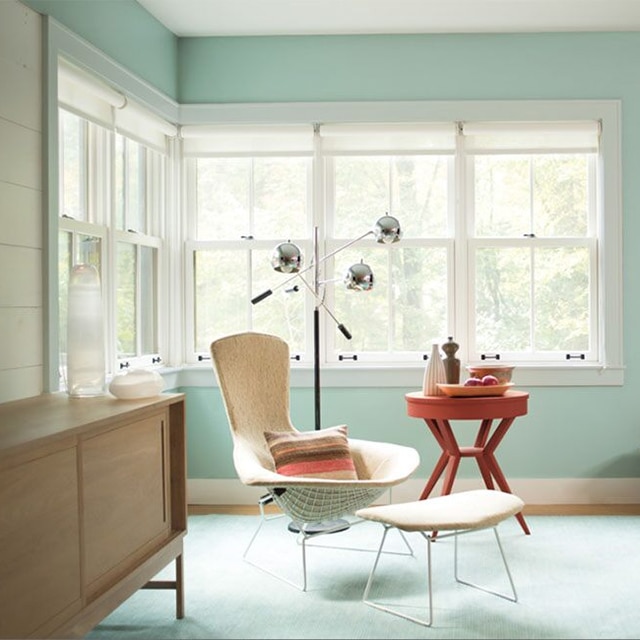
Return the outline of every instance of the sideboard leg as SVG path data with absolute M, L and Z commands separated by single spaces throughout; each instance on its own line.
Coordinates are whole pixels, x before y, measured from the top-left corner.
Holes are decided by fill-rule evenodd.
M 182 555 L 178 555 L 175 560 L 176 578 L 176 616 L 178 620 L 184 618 L 184 601 L 183 578 L 183 559 Z

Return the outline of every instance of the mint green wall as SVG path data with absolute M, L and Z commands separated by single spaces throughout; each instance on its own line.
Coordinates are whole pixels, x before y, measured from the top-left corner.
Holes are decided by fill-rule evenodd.
M 178 97 L 177 80 L 177 64 L 178 38 L 134 0 L 22 0 L 23 4 L 44 15 L 49 15 L 67 28 L 93 45 L 174 100 Z
M 179 47 L 179 93 L 181 103 L 214 102 L 280 102 L 381 100 L 621 99 L 623 107 L 623 189 L 625 244 L 640 236 L 639 200 L 640 146 L 640 74 L 636 68 L 640 55 L 640 33 L 586 33 L 572 34 L 264 37 L 180 39 Z M 640 406 L 637 399 L 640 339 L 633 327 L 640 326 L 640 298 L 635 295 L 633 274 L 640 273 L 640 252 L 627 250 L 624 258 L 626 385 L 613 388 L 532 388 L 528 416 L 517 419 L 498 453 L 507 478 L 593 478 L 640 477 Z M 416 446 L 422 454 L 421 475 L 428 475 L 440 452 L 423 422 L 406 417 L 404 393 L 415 389 L 323 389 L 323 425 L 347 423 L 352 436 L 394 441 Z M 189 473 L 191 477 L 235 477 L 229 454 L 231 439 L 217 389 L 186 388 L 189 433 Z M 292 389 L 294 423 L 304 430 L 313 424 L 312 390 Z M 461 442 L 472 443 L 475 424 L 461 423 L 456 430 Z M 459 476 L 478 477 L 474 461 L 462 460 Z
M 530 392 L 529 415 L 517 418 L 499 448 L 497 456 L 507 478 L 615 478 L 640 477 L 640 420 L 635 398 L 630 385 L 620 388 L 540 388 L 522 389 Z M 404 394 L 417 389 L 389 388 L 371 390 L 359 388 L 324 388 L 322 394 L 322 422 L 324 427 L 347 423 L 352 437 L 395 442 L 416 447 L 421 453 L 421 465 L 415 477 L 428 477 L 441 452 L 423 421 L 407 417 Z M 227 421 L 217 388 L 190 387 L 178 389 L 185 393 L 188 431 L 188 475 L 192 478 L 236 478 L 231 456 L 231 440 Z M 291 412 L 293 423 L 301 430 L 313 429 L 313 389 L 292 389 Z M 460 444 L 472 445 L 478 425 L 477 421 L 454 422 L 454 431 Z M 476 478 L 479 474 L 474 460 L 462 459 L 458 477 Z
M 314 36 L 264 37 L 184 38 L 179 40 L 179 99 L 182 103 L 393 100 L 539 99 L 639 97 L 634 83 L 640 52 L 640 33 L 551 34 Z
M 640 256 L 634 245 L 640 237 L 640 119 L 640 33 L 601 33 L 557 34 L 268 37 L 177 39 L 133 0 L 24 0 L 25 4 L 54 18 L 180 103 L 424 100 L 544 99 L 621 99 L 623 118 L 622 155 L 625 253 L 623 266 L 626 375 L 624 387 L 532 387 L 528 415 L 517 420 L 500 448 L 499 459 L 508 478 L 557 478 L 640 477 L 640 405 L 638 401 L 640 348 L 640 297 L 636 293 Z M 437 459 L 438 449 L 423 423 L 406 417 L 404 394 L 415 389 L 324 388 L 323 393 L 323 425 L 346 423 L 354 437 L 388 440 L 414 445 L 422 452 L 421 476 L 426 476 Z M 187 394 L 188 469 L 190 478 L 235 478 L 231 460 L 230 435 L 217 388 L 181 388 Z M 292 389 L 292 413 L 294 424 L 304 430 L 313 424 L 313 390 Z M 462 460 L 460 476 L 477 477 L 475 463 Z M 457 431 L 462 442 L 472 435 L 473 425 L 464 422 Z

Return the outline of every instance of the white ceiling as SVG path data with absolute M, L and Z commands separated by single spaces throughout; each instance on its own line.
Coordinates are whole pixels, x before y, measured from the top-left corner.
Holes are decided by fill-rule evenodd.
M 535 32 L 564 31 L 640 31 L 640 0 L 137 0 L 175 35 L 186 37 L 209 36 L 266 35 L 371 34 Z

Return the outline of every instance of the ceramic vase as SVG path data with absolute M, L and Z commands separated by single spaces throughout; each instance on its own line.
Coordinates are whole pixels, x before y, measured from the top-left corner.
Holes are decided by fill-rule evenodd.
M 423 385 L 423 395 L 428 396 L 438 396 L 445 395 L 437 386 L 438 383 L 446 383 L 446 371 L 440 353 L 439 344 L 433 343 L 430 355 L 424 372 Z
M 67 339 L 67 393 L 73 397 L 92 397 L 105 394 L 105 349 L 100 277 L 96 268 L 88 264 L 78 264 L 73 267 L 70 275 L 68 296 Z

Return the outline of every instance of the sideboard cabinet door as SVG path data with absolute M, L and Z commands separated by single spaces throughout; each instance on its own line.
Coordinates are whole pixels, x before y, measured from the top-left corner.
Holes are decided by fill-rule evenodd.
M 18 459 L 19 464 L 7 464 L 0 471 L 0 602 L 5 603 L 0 616 L 0 638 L 16 638 L 34 634 L 42 625 L 57 618 L 64 618 L 81 609 L 81 588 L 79 554 L 79 530 L 76 446 L 34 454 L 28 460 Z
M 81 476 L 85 550 L 84 567 L 88 601 L 98 596 L 124 576 L 147 555 L 158 549 L 171 533 L 169 477 L 169 438 L 167 414 L 163 411 L 155 415 L 82 440 L 82 471 Z

